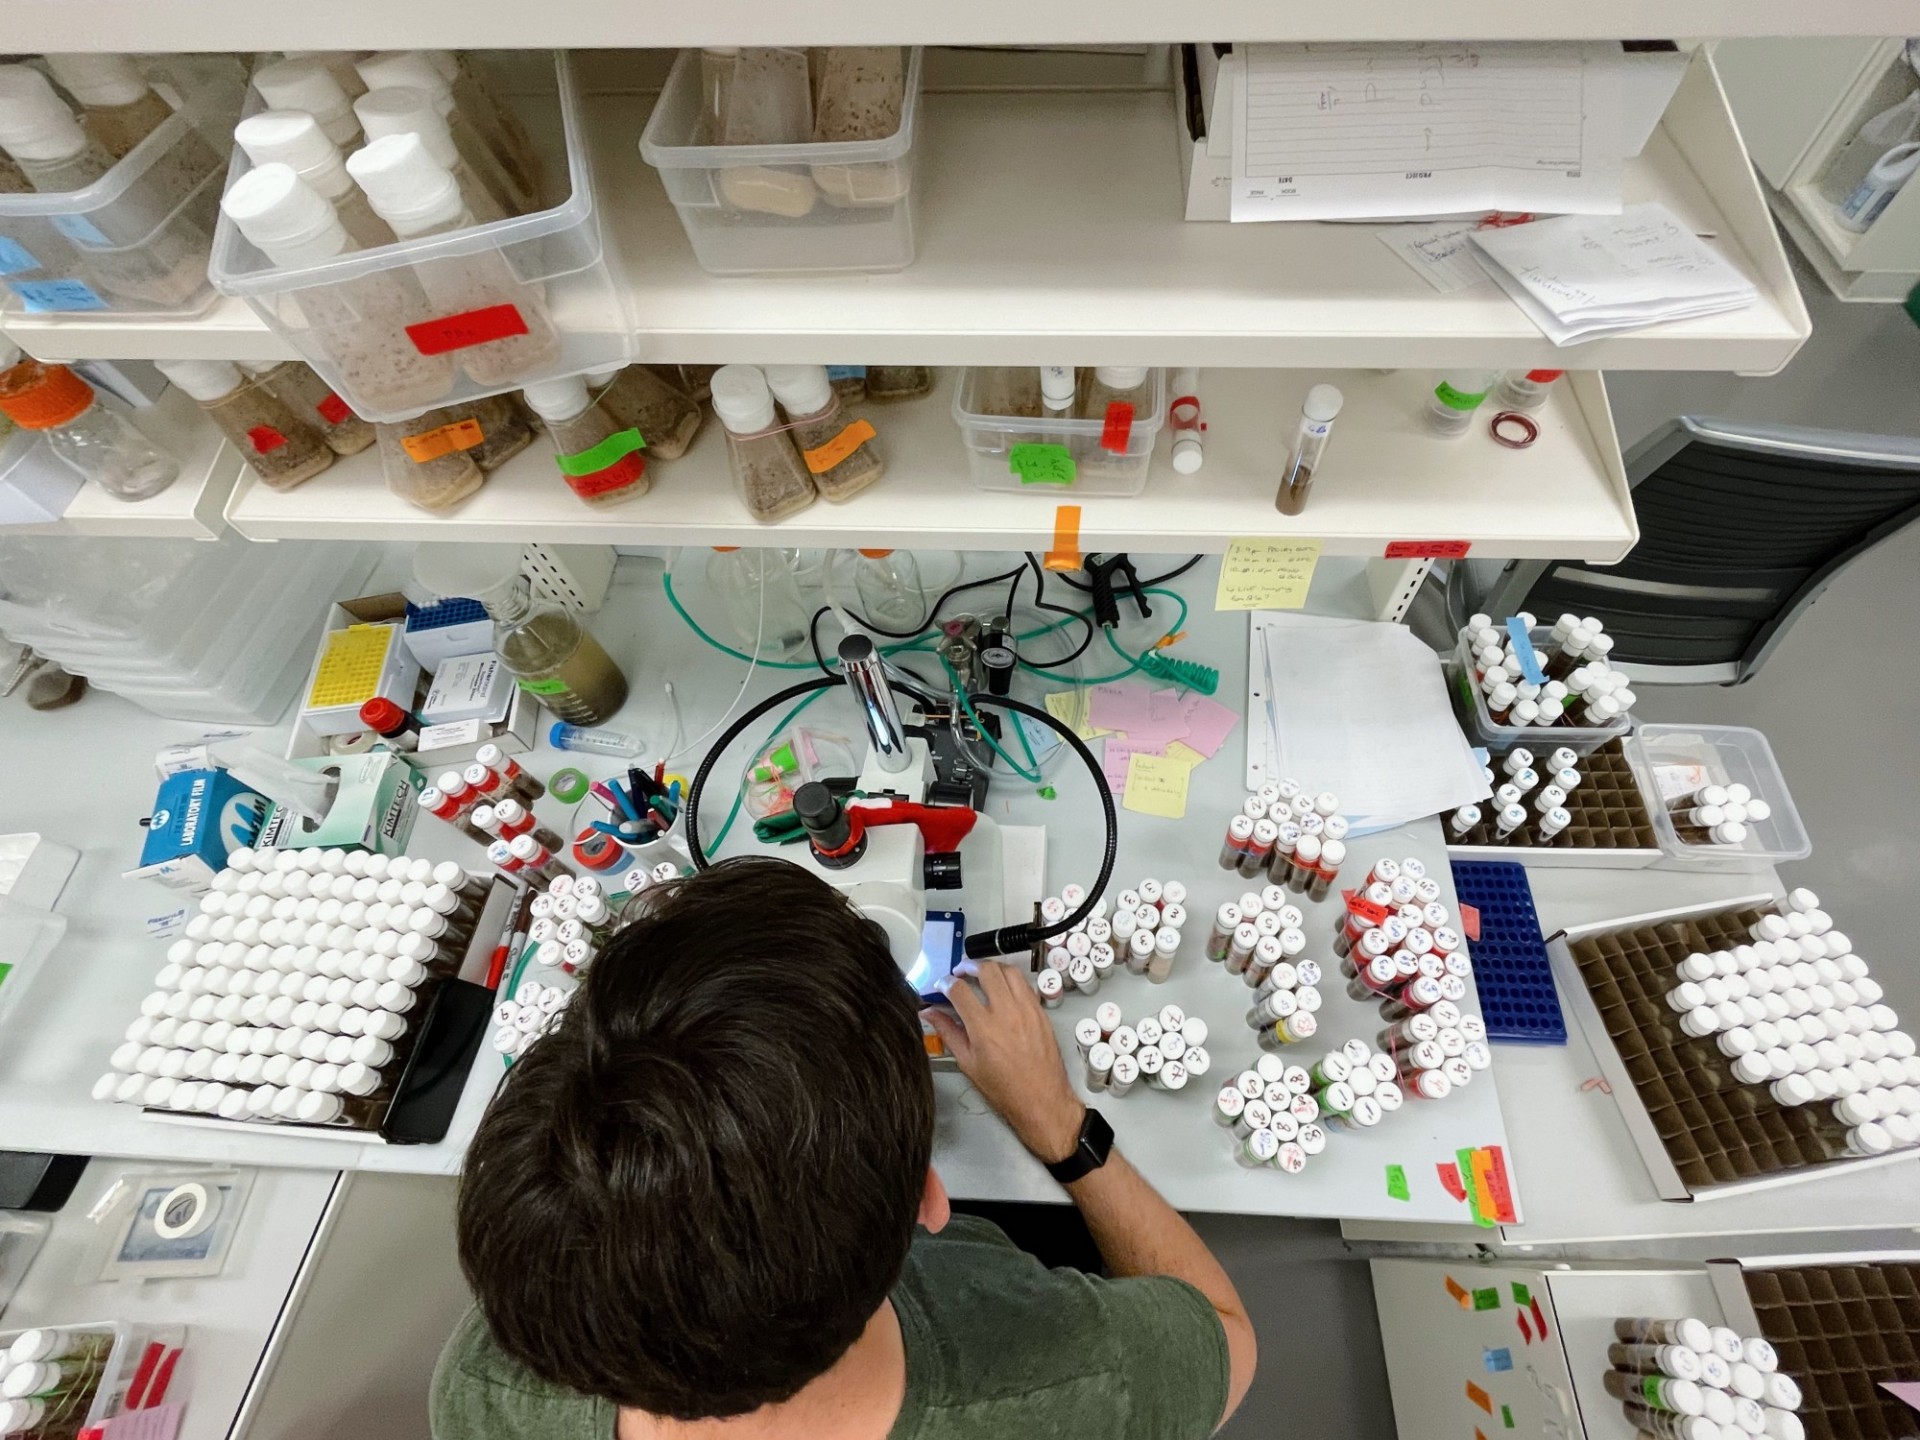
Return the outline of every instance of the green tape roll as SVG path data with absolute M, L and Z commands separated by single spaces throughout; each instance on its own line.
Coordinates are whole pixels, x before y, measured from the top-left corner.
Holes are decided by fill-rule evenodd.
M 549 779 L 547 789 L 557 798 L 565 803 L 577 803 L 589 793 L 590 781 L 584 773 L 577 769 L 569 767 L 555 772 Z

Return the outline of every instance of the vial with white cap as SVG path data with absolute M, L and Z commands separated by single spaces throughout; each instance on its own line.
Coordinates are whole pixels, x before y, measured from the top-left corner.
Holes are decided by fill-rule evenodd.
M 576 497 L 594 506 L 617 503 L 646 493 L 650 486 L 638 445 L 632 445 L 603 465 L 597 462 L 604 447 L 624 431 L 612 415 L 589 394 L 586 381 L 577 375 L 536 382 L 523 387 L 523 398 L 541 419 L 553 443 L 561 476 Z
M 417 134 L 430 155 L 452 175 L 470 214 L 477 223 L 485 224 L 508 217 L 512 213 L 505 198 L 473 171 L 455 143 L 448 123 L 427 91 L 414 86 L 388 85 L 368 91 L 352 103 L 369 143 L 391 135 Z
M 333 463 L 334 454 L 317 427 L 298 415 L 259 380 L 228 361 L 200 359 L 156 362 L 166 378 L 194 399 L 269 489 L 288 490 L 325 470 Z M 263 907 L 256 920 L 272 912 L 272 900 L 256 895 L 249 904 Z
M 1172 436 L 1171 460 L 1176 472 L 1183 474 L 1198 473 L 1204 462 L 1203 438 L 1205 427 L 1199 395 L 1199 371 L 1190 367 L 1175 370 L 1172 380 L 1173 394 L 1169 404 L 1168 427 Z
M 542 199 L 536 179 L 540 167 L 529 140 L 514 110 L 503 104 L 459 54 L 445 50 L 418 50 L 379 53 L 353 62 L 360 81 L 368 91 L 393 85 L 428 90 L 466 161 L 508 205 L 511 213 L 525 213 L 541 207 Z
M 1303 513 L 1317 471 L 1321 466 L 1333 423 L 1345 402 L 1342 392 L 1331 384 L 1317 384 L 1310 388 L 1305 398 L 1291 453 L 1282 472 L 1276 497 L 1276 508 L 1283 514 L 1293 516 Z
M 871 425 L 845 417 L 825 366 L 818 365 L 779 365 L 764 367 L 765 379 L 787 421 L 789 439 L 805 460 L 820 493 L 830 501 L 841 502 L 853 497 L 880 479 L 885 471 L 884 457 Z
M 360 143 L 362 130 L 347 93 L 332 72 L 319 59 L 297 58 L 274 62 L 256 69 L 251 80 L 254 88 L 274 109 L 303 111 L 313 116 L 328 140 L 345 149 Z
M 751 516 L 766 523 L 785 518 L 812 503 L 817 493 L 816 484 L 794 445 L 790 432 L 777 422 L 773 394 L 761 369 L 751 365 L 728 365 L 716 370 L 710 381 L 713 407 L 725 430 L 729 460 L 737 489 Z
M 236 141 L 256 166 L 271 163 L 285 163 L 309 186 L 330 202 L 342 227 L 359 248 L 374 248 L 394 242 L 393 230 L 377 216 L 346 170 L 339 147 L 324 131 L 314 115 L 303 110 L 276 109 L 259 112 L 241 121 L 234 131 Z
M 442 257 L 413 271 L 431 301 L 446 314 L 500 306 L 512 306 L 523 330 L 458 350 L 460 365 L 481 386 L 507 384 L 553 365 L 560 357 L 559 339 L 548 314 L 543 287 L 517 278 L 499 250 L 488 248 L 462 256 Z M 469 228 L 475 223 L 454 176 L 432 155 L 418 134 L 390 134 L 372 142 L 347 159 L 348 171 L 366 194 L 376 213 L 404 240 Z

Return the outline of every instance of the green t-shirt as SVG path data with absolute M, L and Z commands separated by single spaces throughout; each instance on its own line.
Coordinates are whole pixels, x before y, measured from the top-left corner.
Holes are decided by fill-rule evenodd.
M 1229 1354 L 1220 1320 L 1200 1292 L 1184 1282 L 1162 1277 L 1104 1280 L 1071 1270 L 1047 1270 L 988 1221 L 957 1215 L 939 1235 L 917 1234 L 891 1298 L 903 1332 L 907 1372 L 903 1405 L 888 1440 L 1001 1440 L 1013 1436 L 1045 1436 L 1055 1440 L 1201 1440 L 1212 1433 L 1225 1407 Z M 434 1440 L 613 1440 L 616 1406 L 539 1381 L 498 1349 L 477 1312 L 468 1314 L 442 1354 L 432 1385 L 431 1417 Z

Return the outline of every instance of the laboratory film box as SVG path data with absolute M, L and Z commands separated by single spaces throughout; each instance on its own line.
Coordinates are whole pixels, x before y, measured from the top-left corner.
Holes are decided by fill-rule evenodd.
M 128 878 L 150 878 L 175 889 L 198 893 L 209 888 L 215 875 L 226 868 L 228 855 L 237 847 L 255 844 L 269 807 L 268 799 L 218 769 L 195 769 L 171 774 L 161 781 L 147 824 L 138 867 L 125 873 Z
M 437 771 L 466 764 L 488 743 L 496 744 L 506 754 L 522 754 L 534 748 L 538 733 L 539 709 L 537 700 L 517 687 L 504 723 L 494 724 L 472 721 L 457 725 L 435 726 L 423 731 L 423 745 L 417 752 L 407 752 L 405 758 L 423 771 Z M 353 625 L 378 623 L 403 624 L 407 616 L 406 599 L 397 592 L 341 601 L 332 606 L 315 657 L 325 652 L 327 634 Z M 286 750 L 287 759 L 306 760 L 328 755 L 326 739 L 296 714 Z

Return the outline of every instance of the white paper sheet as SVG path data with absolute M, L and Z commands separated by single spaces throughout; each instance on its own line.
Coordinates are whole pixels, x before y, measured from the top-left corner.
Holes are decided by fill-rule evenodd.
M 1479 221 L 1475 221 L 1380 227 L 1376 232 L 1378 238 L 1436 291 L 1446 293 L 1494 283 L 1478 257 L 1470 236 Z
M 1490 210 L 1613 214 L 1621 208 L 1621 80 L 1616 47 L 1542 43 L 1424 42 L 1408 44 L 1251 45 L 1233 108 L 1233 185 L 1230 214 L 1234 221 L 1387 218 Z
M 1568 216 L 1503 229 L 1472 232 L 1470 239 L 1490 275 L 1549 337 L 1560 345 L 1662 322 L 1742 308 L 1757 301 L 1756 287 L 1660 204 L 1648 201 L 1611 217 Z
M 1275 612 L 1255 612 L 1256 634 L 1264 636 L 1264 663 L 1251 667 L 1248 726 L 1269 728 L 1275 772 L 1293 777 L 1312 790 L 1333 790 L 1356 833 L 1370 832 L 1488 798 L 1492 791 L 1453 714 L 1439 657 L 1402 625 Z

